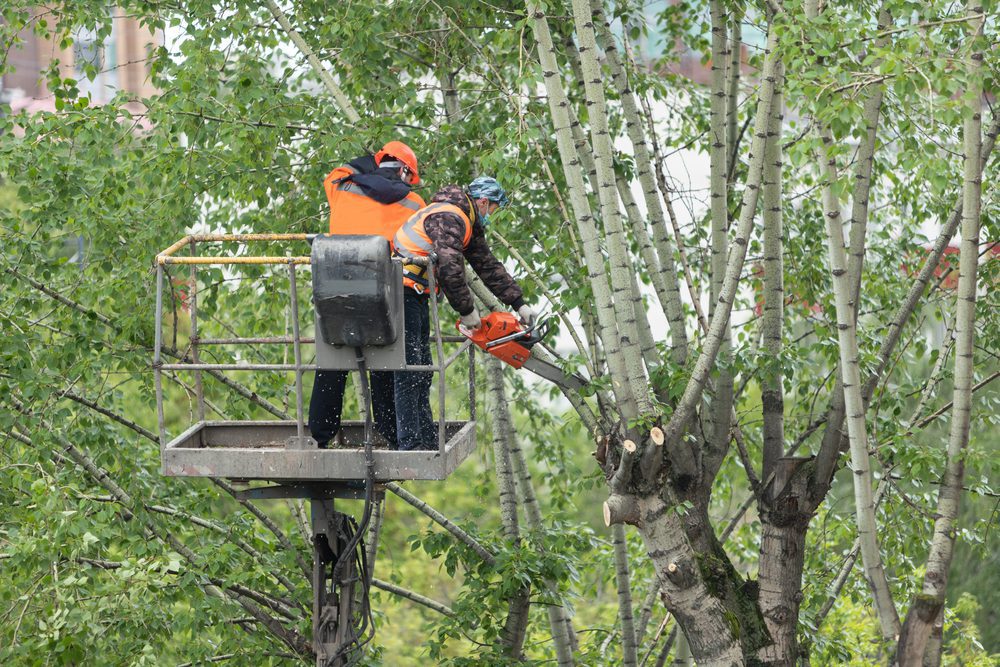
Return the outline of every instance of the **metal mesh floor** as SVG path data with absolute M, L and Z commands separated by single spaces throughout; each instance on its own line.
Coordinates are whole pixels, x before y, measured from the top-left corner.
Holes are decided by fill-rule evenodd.
M 165 475 L 179 477 L 220 477 L 243 480 L 265 480 L 279 482 L 364 479 L 363 423 L 359 422 L 342 423 L 343 443 L 339 448 L 323 449 L 298 443 L 295 421 L 263 421 L 219 422 L 207 421 L 197 423 L 166 445 L 162 454 L 162 470 Z M 384 445 L 374 450 L 376 482 L 400 480 L 444 480 L 475 448 L 475 421 L 446 422 L 446 442 L 443 450 L 406 452 L 387 450 Z

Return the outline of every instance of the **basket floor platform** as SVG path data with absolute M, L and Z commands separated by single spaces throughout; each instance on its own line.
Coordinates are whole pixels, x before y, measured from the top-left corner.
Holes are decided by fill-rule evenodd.
M 365 455 L 362 447 L 364 425 L 360 422 L 342 422 L 343 443 L 339 448 L 319 449 L 309 437 L 302 444 L 296 434 L 296 421 L 256 421 L 226 422 L 204 421 L 195 424 L 169 443 L 163 450 L 162 468 L 164 475 L 178 477 L 219 477 L 243 480 L 263 480 L 277 482 L 357 480 L 365 478 Z M 444 480 L 465 460 L 475 447 L 475 422 L 471 421 L 445 422 L 446 440 L 443 450 L 407 452 L 375 448 L 375 482 L 411 480 Z

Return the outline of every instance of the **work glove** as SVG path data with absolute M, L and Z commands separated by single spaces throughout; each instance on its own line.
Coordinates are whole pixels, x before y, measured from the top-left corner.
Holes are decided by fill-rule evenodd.
M 533 326 L 537 317 L 537 313 L 529 306 L 525 304 L 518 309 L 518 314 L 523 324 L 529 328 Z
M 481 326 L 481 319 L 476 310 L 475 309 L 468 314 L 460 316 L 460 323 L 470 331 L 477 329 Z

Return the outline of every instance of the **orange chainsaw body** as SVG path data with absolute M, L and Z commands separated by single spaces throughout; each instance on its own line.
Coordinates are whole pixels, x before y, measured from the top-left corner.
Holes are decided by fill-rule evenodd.
M 470 332 L 459 326 L 460 331 L 469 338 L 475 345 L 512 366 L 519 369 L 530 358 L 530 349 L 512 339 L 498 344 L 490 344 L 500 339 L 511 336 L 523 331 L 523 327 L 514 314 L 497 310 L 481 318 L 481 327 Z

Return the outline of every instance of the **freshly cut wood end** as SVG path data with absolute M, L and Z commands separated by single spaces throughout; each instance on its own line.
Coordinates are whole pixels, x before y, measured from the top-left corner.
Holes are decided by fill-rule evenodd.
M 672 563 L 668 564 L 667 569 L 670 573 L 676 573 L 678 569 L 678 567 L 676 563 Z
M 630 439 L 626 439 L 623 443 L 623 448 L 627 451 L 631 453 L 636 451 L 637 447 L 636 443 Z
M 611 524 L 611 509 L 608 502 L 606 500 L 603 504 L 603 516 L 606 527 L 609 527 Z
M 662 429 L 658 427 L 653 427 L 650 432 L 650 438 L 656 446 L 663 446 L 665 439 L 665 435 Z

